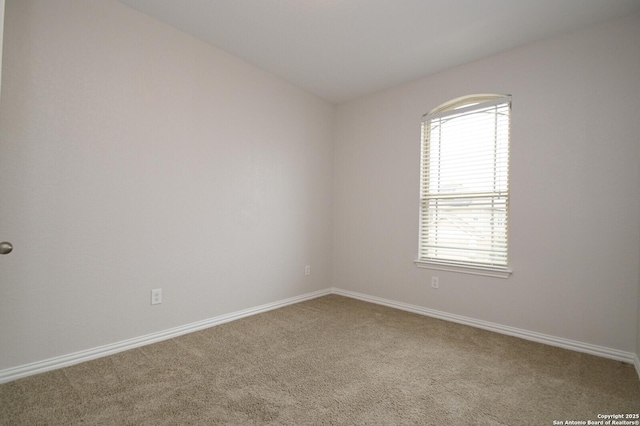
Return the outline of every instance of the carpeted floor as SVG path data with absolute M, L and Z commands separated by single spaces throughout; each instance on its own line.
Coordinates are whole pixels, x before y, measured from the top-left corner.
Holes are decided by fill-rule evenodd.
M 598 414 L 640 413 L 640 382 L 632 365 L 565 350 L 342 297 L 331 295 L 228 323 L 199 332 L 78 365 L 0 385 L 0 425 L 158 425 L 203 424 L 254 425 L 263 424 L 314 425 L 552 425 L 554 420 L 599 420 Z

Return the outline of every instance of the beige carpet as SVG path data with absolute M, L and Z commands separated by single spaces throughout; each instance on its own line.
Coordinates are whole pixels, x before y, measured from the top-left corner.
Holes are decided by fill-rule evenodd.
M 632 365 L 556 348 L 333 295 L 305 302 L 101 359 L 0 385 L 0 424 L 5 425 L 137 425 L 220 424 L 239 425 L 272 424 L 308 425 L 312 424 L 425 425 L 552 425 L 554 420 L 598 420 L 598 414 L 640 413 L 640 382 Z

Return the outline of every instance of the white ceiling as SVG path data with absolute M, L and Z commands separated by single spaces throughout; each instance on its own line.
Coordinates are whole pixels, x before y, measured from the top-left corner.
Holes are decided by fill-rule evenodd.
M 119 0 L 130 6 L 226 51 L 334 103 L 342 102 L 483 57 L 609 19 L 640 11 L 640 0 L 180 0 Z

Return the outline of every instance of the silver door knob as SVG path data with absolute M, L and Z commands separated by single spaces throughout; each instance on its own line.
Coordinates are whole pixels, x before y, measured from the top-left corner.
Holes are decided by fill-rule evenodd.
M 0 245 L 0 255 L 2 255 L 9 254 L 13 249 L 13 247 L 11 243 L 7 242 L 1 242 Z

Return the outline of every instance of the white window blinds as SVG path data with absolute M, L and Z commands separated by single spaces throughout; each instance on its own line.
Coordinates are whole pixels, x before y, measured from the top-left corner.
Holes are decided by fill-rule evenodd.
M 452 101 L 425 115 L 422 122 L 422 141 L 419 260 L 422 261 L 500 269 L 506 269 L 508 264 L 509 153 L 511 97 L 499 95 L 474 95 Z

